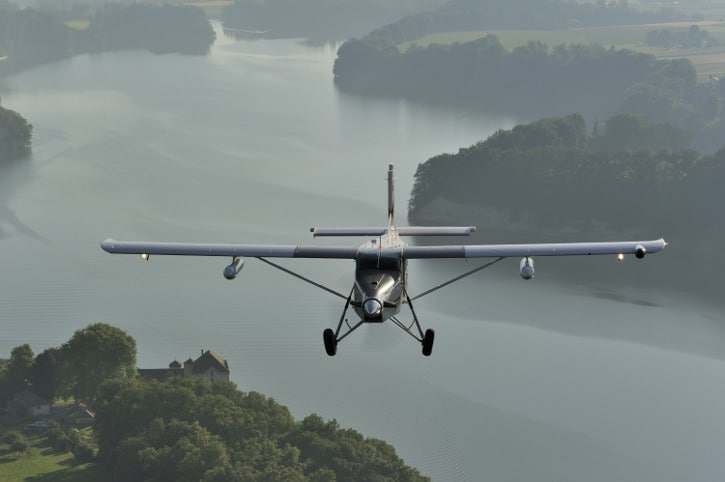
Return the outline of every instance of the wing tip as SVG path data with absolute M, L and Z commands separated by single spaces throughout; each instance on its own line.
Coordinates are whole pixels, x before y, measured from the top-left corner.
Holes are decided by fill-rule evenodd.
M 100 244 L 101 248 L 105 251 L 110 253 L 113 249 L 116 242 L 114 239 L 109 237 Z

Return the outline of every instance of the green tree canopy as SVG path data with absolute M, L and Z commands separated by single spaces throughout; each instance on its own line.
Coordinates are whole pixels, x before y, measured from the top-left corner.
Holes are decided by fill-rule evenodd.
M 15 392 L 29 388 L 30 384 L 30 375 L 34 360 L 34 355 L 32 349 L 29 344 L 23 344 L 12 349 L 10 358 L 5 367 L 4 377 L 8 387 L 11 392 Z
M 57 348 L 49 348 L 36 356 L 30 375 L 33 392 L 42 397 L 51 400 L 56 397 L 58 389 L 59 373 L 61 365 L 61 351 Z
M 19 157 L 28 154 L 31 146 L 32 130 L 32 125 L 27 122 L 21 115 L 14 111 L 0 107 L 0 161 Z
M 75 332 L 71 339 L 61 347 L 65 387 L 65 392 L 80 398 L 94 398 L 100 386 L 107 380 L 117 378 L 126 378 L 136 376 L 136 341 L 121 329 L 102 323 L 96 323 Z
M 125 480 L 300 481 L 308 480 L 330 482 L 337 480 L 421 481 L 428 480 L 402 462 L 390 445 L 378 440 L 365 438 L 354 430 L 340 428 L 335 421 L 327 422 L 315 414 L 300 422 L 295 422 L 287 408 L 260 394 L 239 392 L 232 383 L 173 378 L 164 382 L 135 379 L 117 379 L 108 381 L 102 386 L 95 404 L 96 416 L 94 424 L 99 446 L 99 457 L 113 480 Z
M 596 149 L 618 150 L 625 149 L 639 150 L 652 148 L 659 149 L 681 150 L 689 148 L 692 140 L 692 133 L 685 129 L 669 123 L 659 122 L 653 122 L 643 115 L 628 113 L 621 113 L 611 117 L 606 121 L 604 133 L 591 138 L 591 146 Z

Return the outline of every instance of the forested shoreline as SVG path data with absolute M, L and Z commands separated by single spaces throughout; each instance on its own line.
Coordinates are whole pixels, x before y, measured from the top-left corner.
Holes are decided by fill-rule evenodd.
M 659 121 L 668 121 L 693 132 L 693 142 L 700 150 L 714 152 L 722 146 L 725 135 L 725 84 L 698 83 L 696 71 L 688 59 L 658 60 L 655 56 L 624 49 L 606 48 L 600 45 L 560 45 L 552 48 L 538 41 L 507 51 L 495 35 L 488 35 L 475 41 L 450 45 L 433 44 L 425 48 L 413 46 L 402 53 L 394 48 L 379 49 L 363 40 L 351 40 L 341 46 L 334 67 L 335 83 L 342 91 L 358 95 L 403 98 L 424 103 L 454 107 L 470 111 L 505 114 L 531 120 L 542 117 L 565 115 L 574 112 L 581 114 L 591 123 L 604 120 L 614 114 L 624 112 L 640 114 Z
M 89 20 L 87 28 L 79 29 L 71 28 L 58 16 L 29 8 L 22 9 L 13 5 L 0 2 L 0 77 L 21 71 L 45 63 L 70 57 L 77 54 L 129 49 L 145 49 L 157 54 L 178 53 L 190 55 L 202 55 L 207 54 L 215 38 L 215 34 L 203 11 L 197 7 L 175 6 L 147 6 L 136 4 L 125 6 L 111 4 L 98 10 Z M 31 150 L 32 126 L 20 113 L 0 106 L 0 162 L 25 157 Z
M 720 222 L 722 200 L 719 187 L 725 179 L 725 83 L 714 77 L 699 83 L 694 65 L 686 58 L 660 60 L 652 54 L 594 44 L 545 44 L 534 40 L 507 50 L 495 35 L 486 34 L 473 41 L 419 45 L 412 41 L 437 32 L 484 31 L 488 29 L 560 29 L 570 27 L 696 20 L 670 10 L 639 11 L 622 2 L 587 4 L 560 2 L 454 0 L 433 12 L 406 18 L 341 45 L 334 66 L 334 82 L 343 93 L 368 97 L 403 99 L 475 113 L 510 115 L 523 124 L 454 153 L 438 155 L 419 165 L 409 206 L 410 224 L 466 223 L 480 225 L 479 243 L 645 238 L 663 236 L 673 245 L 658 262 L 665 272 L 676 272 L 678 276 L 660 276 L 653 284 L 714 295 L 725 280 L 725 262 L 710 257 L 725 229 Z M 671 38 L 679 44 L 713 42 L 706 32 L 691 26 L 686 35 Z M 668 41 L 668 33 L 656 30 L 641 41 Z
M 353 40 L 341 45 L 334 67 L 335 82 L 343 91 L 361 94 L 402 97 L 426 103 L 449 105 L 486 112 L 503 113 L 527 118 L 576 112 L 590 119 L 603 119 L 617 111 L 625 111 L 656 115 L 659 120 L 674 120 L 683 114 L 683 107 L 676 93 L 692 91 L 696 85 L 696 72 L 687 59 L 659 61 L 652 55 L 594 45 L 562 45 L 552 48 L 540 42 L 532 42 L 508 52 L 495 35 L 487 35 L 477 40 L 461 44 L 444 45 L 434 44 L 424 48 L 414 46 L 401 53 L 395 48 L 378 49 L 363 40 Z M 651 105 L 657 105 L 659 111 L 638 112 Z
M 339 89 L 349 94 L 389 98 L 405 98 L 418 102 L 482 112 L 512 115 L 524 121 L 576 112 L 583 115 L 588 122 L 602 121 L 617 113 L 629 112 L 672 123 L 692 131 L 694 145 L 703 152 L 715 152 L 722 146 L 725 135 L 725 83 L 699 82 L 693 64 L 686 58 L 659 60 L 652 54 L 594 44 L 565 44 L 549 45 L 535 40 L 508 50 L 493 33 L 469 42 L 420 46 L 413 44 L 402 49 L 401 44 L 436 32 L 469 30 L 480 31 L 490 28 L 564 28 L 553 21 L 558 18 L 577 25 L 605 25 L 617 22 L 629 23 L 671 20 L 682 15 L 671 11 L 640 12 L 622 4 L 579 5 L 572 2 L 547 2 L 548 7 L 534 9 L 529 0 L 512 2 L 489 2 L 453 1 L 432 13 L 409 17 L 379 29 L 362 38 L 349 40 L 339 48 L 333 71 L 335 82 Z M 698 30 L 700 39 L 707 33 Z
M 297 422 L 288 409 L 273 399 L 256 392 L 241 392 L 233 383 L 175 376 L 159 381 L 139 377 L 136 368 L 136 341 L 121 329 L 102 323 L 96 323 L 79 330 L 61 347 L 47 349 L 36 356 L 28 344 L 14 347 L 8 360 L 0 360 L 0 405 L 19 391 L 31 391 L 49 400 L 59 396 L 72 398 L 94 413 L 93 436 L 82 436 L 77 429 L 51 420 L 44 435 L 50 450 L 71 451 L 79 462 L 93 462 L 101 467 L 109 480 L 295 481 L 333 482 L 337 480 L 424 481 L 430 480 L 404 463 L 392 446 L 379 439 L 367 438 L 354 430 L 342 428 L 336 420 L 326 420 L 314 413 Z M 5 443 L 20 456 L 30 447 L 21 432 L 6 429 L 0 416 L 0 445 Z
M 161 6 L 134 4 L 127 6 L 110 4 L 89 15 L 86 28 L 73 28 L 68 26 L 60 16 L 28 8 L 23 9 L 7 3 L 0 3 L 0 59 L 0 76 L 17 72 L 46 62 L 63 59 L 79 54 L 128 49 L 145 49 L 157 54 L 176 53 L 192 55 L 202 55 L 207 53 L 215 38 L 215 34 L 208 19 L 200 8 L 188 6 Z
M 419 165 L 409 206 L 410 224 L 461 223 L 479 225 L 488 242 L 554 241 L 665 237 L 672 245 L 657 261 L 658 265 L 677 271 L 677 276 L 655 280 L 655 284 L 714 293 L 722 283 L 724 263 L 710 255 L 725 234 L 725 228 L 720 221 L 723 198 L 721 187 L 725 179 L 725 147 L 714 154 L 703 154 L 689 147 L 686 132 L 668 123 L 654 123 L 641 116 L 620 113 L 589 133 L 581 115 L 544 119 L 498 132 L 481 142 L 452 154 L 440 154 Z

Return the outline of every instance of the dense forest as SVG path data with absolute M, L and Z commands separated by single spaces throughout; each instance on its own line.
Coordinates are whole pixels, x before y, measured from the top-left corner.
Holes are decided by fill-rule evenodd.
M 79 461 L 94 461 L 102 466 L 109 480 L 238 481 L 311 481 L 327 482 L 355 480 L 384 481 L 423 481 L 430 480 L 404 464 L 393 447 L 381 440 L 366 438 L 354 430 L 341 428 L 335 420 L 327 421 L 314 413 L 300 421 L 294 420 L 287 408 L 260 393 L 239 391 L 231 382 L 212 382 L 174 376 L 163 382 L 138 378 L 136 368 L 136 341 L 124 331 L 104 323 L 96 323 L 75 332 L 69 341 L 58 348 L 50 348 L 35 356 L 27 343 L 14 348 L 9 359 L 0 362 L 0 403 L 4 404 L 10 395 L 21 390 L 30 390 L 48 399 L 61 396 L 84 400 L 95 413 L 92 439 L 81 437 L 77 430 L 52 422 L 45 435 L 50 446 L 62 451 L 71 450 Z M 17 431 L 0 435 L 16 451 L 27 450 L 28 445 Z
M 589 118 L 612 114 L 613 109 L 640 112 L 669 120 L 680 118 L 686 108 L 683 97 L 696 87 L 696 72 L 687 59 L 659 61 L 652 55 L 594 45 L 560 45 L 552 49 L 538 41 L 507 51 L 495 35 L 487 35 L 477 40 L 461 44 L 444 45 L 434 44 L 424 48 L 414 46 L 401 53 L 395 48 L 378 49 L 363 40 L 353 40 L 341 45 L 334 67 L 336 85 L 347 91 L 405 97 L 424 102 L 442 103 L 527 117 L 578 112 Z
M 555 241 L 663 236 L 674 245 L 658 263 L 677 270 L 679 276 L 657 282 L 670 282 L 681 287 L 706 285 L 702 290 L 722 285 L 723 261 L 711 258 L 710 252 L 719 248 L 717 240 L 725 236 L 725 229 L 719 220 L 724 199 L 720 186 L 725 182 L 725 148 L 709 156 L 690 149 L 688 132 L 668 123 L 655 123 L 642 116 L 619 113 L 588 132 L 584 119 L 579 115 L 545 119 L 496 133 L 486 140 L 452 154 L 437 155 L 418 167 L 409 208 L 410 223 L 459 222 L 477 224 L 486 235 L 486 241 L 530 242 L 534 234 L 537 241 Z
M 366 438 L 354 430 L 341 428 L 336 421 L 326 421 L 317 415 L 311 415 L 298 422 L 294 420 L 287 408 L 258 393 L 243 393 L 227 382 L 208 383 L 173 377 L 167 382 L 136 380 L 116 380 L 103 385 L 96 401 L 96 418 L 94 423 L 99 447 L 98 458 L 108 470 L 110 480 L 267 481 L 423 481 L 428 479 L 404 464 L 390 445 L 380 440 Z
M 452 2 L 430 14 L 410 17 L 377 30 L 365 37 L 347 41 L 339 49 L 334 68 L 335 83 L 344 92 L 362 95 L 406 98 L 420 102 L 439 104 L 494 113 L 504 113 L 526 120 L 578 112 L 589 122 L 602 121 L 615 113 L 626 112 L 641 114 L 650 118 L 674 123 L 693 132 L 693 144 L 706 153 L 720 149 L 725 133 L 725 84 L 698 83 L 695 69 L 688 59 L 659 60 L 653 55 L 598 45 L 564 44 L 553 46 L 533 41 L 510 50 L 505 49 L 494 34 L 473 41 L 448 45 L 433 44 L 423 47 L 414 44 L 406 49 L 399 48 L 399 44 L 437 31 L 479 30 L 509 26 L 508 17 L 523 23 L 524 11 L 535 18 L 530 24 L 516 24 L 517 28 L 547 28 L 548 22 L 541 15 L 559 12 L 558 18 L 584 25 L 613 22 L 660 20 L 658 15 L 676 15 L 671 12 L 636 12 L 624 3 L 576 4 L 572 2 L 550 2 L 543 9 L 540 2 L 522 1 L 513 2 Z M 691 29 L 681 41 L 702 43 L 708 36 L 699 29 Z M 667 34 L 655 32 L 648 36 L 651 42 L 666 41 Z M 604 13 L 599 18 L 591 12 Z
M 215 34 L 207 18 L 201 9 L 190 6 L 145 6 L 141 4 L 133 4 L 128 6 L 110 5 L 98 11 L 91 19 L 85 41 L 89 49 L 96 51 L 131 49 L 146 49 L 156 54 L 179 53 L 191 55 L 206 55 L 215 39 Z
M 652 123 L 643 117 L 630 114 L 619 114 L 596 128 L 596 134 L 589 135 L 583 118 L 579 115 L 544 119 L 508 130 L 500 130 L 486 140 L 452 154 L 437 155 L 419 166 L 409 206 L 409 216 L 414 222 L 425 215 L 425 206 L 440 197 L 462 204 L 485 206 L 505 214 L 513 223 L 524 221 L 532 227 L 565 226 L 569 223 L 603 223 L 624 228 L 661 229 L 680 219 L 680 225 L 698 221 L 687 217 L 695 205 L 700 213 L 709 207 L 693 197 L 712 190 L 705 187 L 716 179 L 712 176 L 719 168 L 718 156 L 703 156 L 688 147 L 688 136 L 685 131 L 666 123 Z M 685 211 L 679 214 L 682 194 L 691 192 Z
M 109 5 L 99 9 L 88 20 L 87 28 L 70 28 L 59 16 L 28 8 L 24 9 L 5 3 L 0 3 L 0 59 L 0 75 L 11 73 L 46 62 L 60 59 L 83 53 L 125 49 L 146 49 L 156 53 L 206 54 L 215 38 L 212 27 L 201 9 L 188 6 L 156 6 L 136 4 L 128 6 Z

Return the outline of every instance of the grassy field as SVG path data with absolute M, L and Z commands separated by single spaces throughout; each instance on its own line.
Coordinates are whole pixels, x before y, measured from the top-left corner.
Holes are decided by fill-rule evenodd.
M 0 481 L 7 482 L 89 482 L 105 480 L 99 466 L 95 464 L 78 464 L 71 453 L 59 453 L 47 445 L 42 435 L 31 435 L 27 437 L 32 444 L 28 454 L 21 454 L 11 451 L 6 444 L 0 444 Z
M 570 44 L 575 43 L 590 44 L 594 43 L 617 48 L 626 48 L 652 54 L 662 59 L 681 58 L 689 58 L 698 72 L 698 77 L 703 79 L 710 75 L 725 75 L 725 22 L 710 20 L 699 22 L 686 22 L 655 24 L 628 25 L 605 27 L 577 28 L 556 31 L 552 30 L 494 30 L 463 32 L 439 33 L 399 45 L 400 50 L 403 51 L 412 45 L 425 46 L 435 43 L 441 44 L 462 43 L 474 40 L 489 34 L 495 34 L 505 48 L 512 49 L 532 41 L 539 41 L 549 45 Z M 692 25 L 697 25 L 708 32 L 723 45 L 709 49 L 673 49 L 649 47 L 643 44 L 648 31 L 669 29 L 674 32 L 685 31 Z
M 65 22 L 66 26 L 78 30 L 85 30 L 89 28 L 90 21 L 86 20 L 75 20 L 73 21 L 69 21 Z

